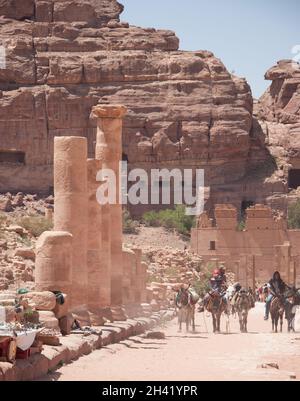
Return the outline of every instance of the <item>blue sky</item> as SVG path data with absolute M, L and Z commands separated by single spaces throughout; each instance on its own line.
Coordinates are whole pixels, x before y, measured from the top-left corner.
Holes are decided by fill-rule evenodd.
M 254 96 L 259 97 L 268 86 L 269 82 L 264 80 L 264 73 L 279 60 L 293 58 L 292 49 L 295 45 L 300 45 L 300 0 L 196 0 L 118 0 L 125 6 L 125 10 L 121 16 L 122 20 L 138 26 L 170 29 L 175 31 L 180 40 L 180 49 L 187 50 L 197 50 L 204 49 L 212 51 L 215 55 L 221 59 L 229 71 L 233 71 L 238 75 L 246 78 L 251 86 Z

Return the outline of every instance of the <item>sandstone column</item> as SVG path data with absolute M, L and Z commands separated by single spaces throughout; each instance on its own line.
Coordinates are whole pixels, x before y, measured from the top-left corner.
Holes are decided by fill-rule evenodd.
M 60 291 L 67 295 L 71 293 L 72 279 L 72 235 L 67 232 L 45 231 L 39 238 L 36 244 L 35 282 L 35 287 L 36 291 Z
M 53 218 L 53 209 L 48 207 L 47 207 L 45 209 L 45 218 L 50 221 L 52 222 Z
M 119 105 L 98 105 L 93 108 L 92 112 L 93 116 L 97 118 L 97 131 L 96 154 L 96 159 L 101 160 L 103 169 L 110 169 L 114 171 L 116 179 L 116 193 L 117 195 L 116 204 L 102 206 L 102 224 L 103 230 L 102 245 L 104 248 L 110 245 L 111 265 L 111 305 L 122 305 L 122 210 L 121 199 L 119 199 L 119 192 L 120 188 L 119 183 L 119 163 L 122 158 L 122 120 L 126 113 L 126 107 Z
M 146 302 L 147 298 L 146 290 L 147 284 L 147 273 L 148 267 L 147 263 L 143 262 L 141 264 L 141 302 Z
M 71 303 L 71 309 L 74 311 L 87 310 L 87 229 L 88 225 L 87 206 L 87 142 L 86 138 L 80 137 L 56 137 L 54 141 L 54 184 L 55 200 L 54 223 L 54 229 L 60 231 L 67 231 L 73 235 L 72 256 L 73 263 L 72 272 Z
M 133 288 L 134 290 L 133 279 L 133 266 L 135 266 L 135 261 L 136 259 L 135 254 L 132 250 L 128 249 L 123 249 L 122 255 L 123 261 L 123 284 L 122 282 L 123 288 L 123 303 L 125 304 L 129 304 L 133 302 L 134 301 Z
M 101 184 L 95 180 L 98 172 L 101 168 L 101 161 L 93 159 L 88 159 L 87 163 L 88 177 L 88 244 L 87 249 L 88 293 L 88 300 L 89 310 L 94 312 L 101 307 L 106 307 L 110 305 L 110 271 L 109 267 L 110 263 L 107 259 L 107 252 L 104 252 L 107 247 L 102 248 L 102 241 L 105 236 L 103 222 L 103 220 L 105 225 L 105 215 L 102 221 L 102 207 L 98 202 L 96 196 L 97 188 Z
M 141 265 L 142 261 L 142 250 L 138 248 L 133 248 L 136 258 L 136 265 L 133 267 L 134 271 L 133 275 L 134 281 L 134 291 L 135 297 L 134 301 L 138 303 L 142 302 L 141 301 L 141 289 L 142 269 Z

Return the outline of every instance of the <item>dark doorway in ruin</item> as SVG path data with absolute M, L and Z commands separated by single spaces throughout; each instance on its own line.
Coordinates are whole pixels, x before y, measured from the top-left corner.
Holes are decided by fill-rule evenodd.
M 242 221 L 244 219 L 246 215 L 246 211 L 249 207 L 254 206 L 255 202 L 250 200 L 243 200 L 241 204 L 241 217 Z
M 25 153 L 20 151 L 0 150 L 0 164 L 25 164 Z
M 297 189 L 299 186 L 300 188 L 300 169 L 292 169 L 289 171 L 288 184 L 290 189 Z
M 216 249 L 216 241 L 210 241 L 210 250 L 215 251 Z

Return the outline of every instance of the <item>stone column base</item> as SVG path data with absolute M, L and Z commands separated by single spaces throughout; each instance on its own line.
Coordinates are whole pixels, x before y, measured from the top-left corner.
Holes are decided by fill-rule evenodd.
M 103 326 L 104 324 L 107 320 L 104 316 L 102 312 L 97 308 L 98 309 L 89 309 L 88 313 L 90 318 L 91 326 Z
M 74 318 L 74 320 L 77 320 L 82 327 L 87 326 L 91 326 L 91 321 L 89 313 L 86 309 L 72 309 L 71 312 Z
M 129 303 L 131 304 L 126 304 L 124 307 L 125 311 L 129 318 L 133 318 L 137 316 L 143 316 L 143 309 L 140 304 L 134 303 Z
M 128 319 L 128 315 L 126 313 L 125 309 L 121 306 L 112 306 L 110 307 L 112 314 L 113 320 L 116 321 L 125 321 Z

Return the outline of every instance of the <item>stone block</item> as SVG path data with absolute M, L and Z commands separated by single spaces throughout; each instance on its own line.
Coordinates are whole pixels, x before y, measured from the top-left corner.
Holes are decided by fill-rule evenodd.
M 36 292 L 30 292 L 24 295 L 23 294 L 23 299 L 27 299 L 30 304 L 35 306 L 36 310 L 43 311 L 53 311 L 56 305 L 56 298 L 55 296 L 52 292 L 48 291 L 38 292 L 34 291 Z

